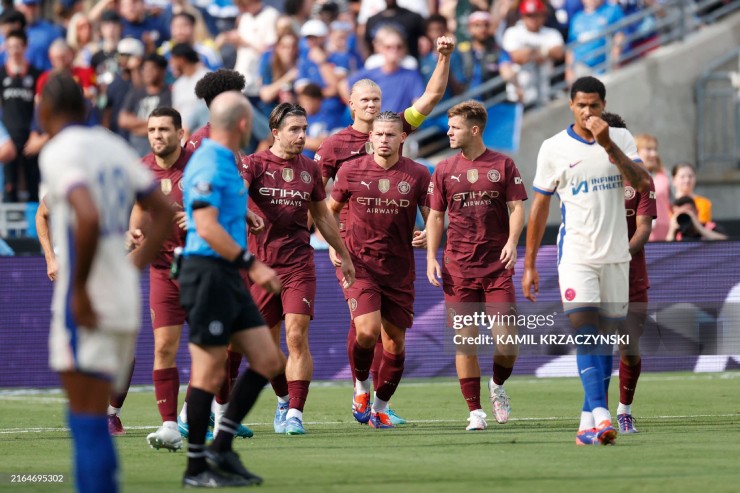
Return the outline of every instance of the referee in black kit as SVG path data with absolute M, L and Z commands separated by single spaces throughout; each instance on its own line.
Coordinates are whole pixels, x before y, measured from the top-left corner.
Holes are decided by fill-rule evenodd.
M 232 448 L 232 442 L 238 425 L 254 404 L 260 392 L 270 379 L 283 371 L 278 351 L 267 327 L 240 276 L 239 269 L 247 269 L 251 280 L 272 292 L 280 292 L 280 283 L 274 271 L 246 251 L 246 212 L 247 193 L 235 163 L 235 154 L 247 143 L 251 131 L 252 109 L 245 97 L 239 92 L 226 92 L 215 98 L 211 105 L 211 138 L 205 140 L 192 157 L 183 176 L 184 205 L 187 216 L 187 234 L 179 280 L 181 303 L 187 312 L 190 329 L 189 348 L 192 360 L 191 387 L 187 401 L 188 420 L 190 428 L 187 468 L 183 479 L 184 486 L 197 487 L 246 486 L 261 483 L 263 479 L 247 471 Z M 227 355 L 226 348 L 230 342 L 248 359 L 249 367 L 237 380 L 216 438 L 209 447 L 205 448 L 205 437 L 210 415 L 211 403 L 223 380 Z

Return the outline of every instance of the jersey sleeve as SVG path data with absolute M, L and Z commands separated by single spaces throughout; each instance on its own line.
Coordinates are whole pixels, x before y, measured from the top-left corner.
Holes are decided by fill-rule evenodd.
M 527 200 L 527 193 L 518 169 L 512 159 L 506 159 L 505 164 L 505 171 L 507 179 L 506 188 L 506 196 L 505 198 L 506 202 L 510 202 L 522 200 Z
M 431 177 L 427 192 L 428 198 L 428 206 L 435 211 L 444 212 L 448 206 L 444 183 L 446 167 L 444 162 L 439 164 L 438 164 L 434 172 Z
M 431 180 L 431 175 L 428 169 L 424 165 L 419 165 L 420 168 L 418 173 L 419 179 L 419 184 L 417 192 L 417 202 L 419 207 L 429 207 L 429 196 L 428 191 L 430 186 Z
M 79 186 L 87 187 L 90 183 L 90 175 L 86 173 L 83 165 L 84 161 L 83 151 L 77 147 L 69 146 L 61 152 L 56 145 L 48 145 L 43 148 L 39 158 L 39 166 L 42 177 L 42 185 L 47 194 L 48 199 L 47 204 L 50 208 L 54 203 L 65 200 L 70 191 Z
M 317 164 L 320 170 L 322 177 L 329 179 L 336 179 L 337 171 L 337 164 L 336 157 L 331 146 L 332 145 L 327 145 L 326 139 L 318 148 L 314 156 L 314 160 Z
M 189 188 L 188 192 L 190 205 L 195 209 L 211 206 L 217 209 L 221 206 L 222 200 L 218 173 L 217 172 L 218 167 L 203 161 L 194 163 L 191 177 L 187 184 Z
M 331 196 L 335 201 L 342 203 L 348 202 L 351 195 L 349 189 L 347 178 L 347 167 L 343 167 L 337 172 L 334 185 Z
M 256 160 L 252 159 L 252 155 L 247 156 L 242 156 L 241 161 L 241 166 L 239 170 L 240 175 L 247 184 L 250 185 L 254 182 L 255 174 Z
M 641 193 L 640 194 L 639 200 L 636 212 L 636 215 L 641 216 L 648 216 L 653 218 L 657 218 L 657 211 L 655 185 L 651 176 L 650 181 L 650 185 L 649 189 Z
M 126 151 L 128 155 L 125 158 L 128 163 L 127 172 L 133 187 L 136 194 L 137 200 L 147 196 L 156 190 L 159 185 L 154 179 L 152 171 L 145 166 L 135 152 L 131 149 L 127 147 Z
M 624 129 L 619 129 L 623 131 L 619 133 L 620 141 L 617 143 L 620 148 L 629 159 L 636 162 L 642 162 L 640 157 L 637 151 L 636 143 L 633 136 L 628 130 Z
M 547 141 L 542 143 L 537 160 L 537 166 L 533 186 L 534 191 L 548 196 L 554 193 L 558 184 L 558 180 L 554 170 L 553 165 L 549 156 Z
M 311 195 L 311 201 L 315 202 L 324 201 L 326 198 L 326 190 L 323 184 L 321 177 L 321 173 L 317 165 L 313 161 L 309 161 L 311 168 L 311 173 L 313 181 L 314 186 Z

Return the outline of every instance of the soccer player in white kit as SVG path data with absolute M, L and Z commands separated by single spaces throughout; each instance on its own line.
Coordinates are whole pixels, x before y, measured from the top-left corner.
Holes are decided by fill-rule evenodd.
M 578 340 L 595 342 L 594 336 L 611 323 L 626 318 L 628 305 L 628 276 L 630 256 L 625 212 L 623 179 L 628 181 L 636 191 L 642 192 L 650 187 L 650 179 L 646 170 L 633 161 L 640 161 L 633 137 L 626 129 L 611 128 L 600 118 L 606 103 L 604 85 L 596 78 L 584 77 L 575 81 L 571 89 L 570 107 L 574 117 L 574 124 L 544 142 L 539 152 L 534 184 L 535 198 L 530 212 L 522 287 L 525 297 L 534 302 L 540 286 L 535 265 L 547 218 L 552 194 L 557 193 L 561 202 L 562 222 L 558 237 L 558 269 L 561 298 Z M 577 344 L 577 364 L 585 394 L 585 400 L 576 445 L 615 443 L 617 433 L 612 424 L 606 401 L 609 379 L 612 369 L 608 363 L 613 349 L 611 345 Z
M 59 373 L 69 400 L 69 423 L 74 443 L 76 489 L 80 492 L 118 492 L 116 454 L 109 434 L 106 414 L 111 387 L 122 384 L 132 360 L 140 319 L 139 269 L 154 258 L 168 232 L 173 213 L 147 170 L 139 165 L 139 158 L 124 140 L 101 127 L 83 128 L 86 111 L 82 90 L 70 75 L 55 73 L 50 76 L 41 94 L 39 113 L 41 125 L 51 138 L 40 154 L 42 185 L 46 191 L 45 202 L 54 216 L 53 228 L 58 247 L 58 272 L 53 296 L 49 354 L 51 368 Z M 143 245 L 130 260 L 126 258 L 125 238 L 130 210 L 136 200 L 151 214 L 152 227 Z

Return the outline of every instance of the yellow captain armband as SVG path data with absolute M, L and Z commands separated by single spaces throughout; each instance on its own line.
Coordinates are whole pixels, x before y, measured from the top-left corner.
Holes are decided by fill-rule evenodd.
M 407 122 L 414 127 L 417 128 L 422 124 L 426 117 L 426 116 L 421 113 L 412 106 L 404 110 L 404 116 Z

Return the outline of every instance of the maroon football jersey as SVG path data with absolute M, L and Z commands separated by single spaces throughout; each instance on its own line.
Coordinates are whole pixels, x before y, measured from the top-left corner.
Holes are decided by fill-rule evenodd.
M 163 169 L 157 165 L 154 154 L 150 153 L 142 159 L 142 163 L 151 170 L 155 178 L 160 184 L 161 191 L 170 202 L 176 212 L 183 211 L 183 203 L 182 178 L 185 167 L 193 152 L 183 148 L 177 161 L 168 169 Z M 177 223 L 173 223 L 170 233 L 158 255 L 150 266 L 157 268 L 169 268 L 172 262 L 174 249 L 185 245 L 186 230 L 179 227 Z
M 387 170 L 376 164 L 372 156 L 366 156 L 340 168 L 332 194 L 334 201 L 346 203 L 345 208 L 349 208 L 345 242 L 357 271 L 357 277 L 370 276 L 382 285 L 402 286 L 414 281 L 415 276 L 414 259 L 411 243 L 415 224 L 417 207 L 426 205 L 426 193 L 430 180 L 430 174 L 425 166 L 403 157 L 394 166 Z
M 636 220 L 637 216 L 648 216 L 654 219 L 657 217 L 657 211 L 655 187 L 651 176 L 649 190 L 641 193 L 639 193 L 630 185 L 628 181 L 624 180 L 626 217 L 628 230 L 628 235 L 630 240 L 635 233 L 637 228 Z M 630 293 L 636 293 L 649 288 L 649 283 L 644 249 L 633 255 L 630 264 L 629 279 Z
M 509 214 L 507 202 L 527 200 L 527 193 L 515 163 L 507 156 L 487 149 L 483 154 L 471 162 L 460 153 L 439 163 L 435 170 L 429 190 L 430 208 L 440 212 L 448 211 L 449 218 L 448 237 L 444 253 L 443 267 L 451 276 L 463 278 L 482 278 L 513 274 L 513 270 L 506 270 L 500 259 L 501 251 L 509 237 Z
M 194 152 L 200 145 L 203 139 L 210 137 L 210 123 L 208 123 L 199 129 L 191 135 L 187 143 L 186 142 L 186 147 L 189 151 Z
M 324 140 L 316 152 L 314 158 L 321 170 L 322 176 L 329 179 L 336 179 L 336 174 L 344 163 L 367 155 L 369 144 L 369 134 L 357 131 L 352 126 L 348 127 L 330 136 Z M 339 228 L 342 238 L 344 238 L 348 210 L 346 206 L 340 213 L 340 223 Z M 399 113 L 403 123 L 403 131 L 409 134 L 416 129 L 406 121 L 404 113 Z M 402 143 L 399 155 L 402 150 Z
M 326 195 L 318 166 L 311 160 L 301 154 L 287 161 L 274 155 L 269 149 L 246 157 L 242 163 L 241 175 L 249 184 L 250 210 L 262 217 L 265 223 L 265 228 L 260 234 L 250 234 L 248 239 L 249 249 L 255 256 L 273 268 L 301 265 L 313 265 L 313 250 L 310 244 L 310 233 L 307 225 L 310 202 L 325 201 Z

